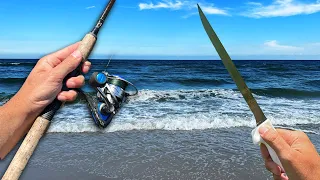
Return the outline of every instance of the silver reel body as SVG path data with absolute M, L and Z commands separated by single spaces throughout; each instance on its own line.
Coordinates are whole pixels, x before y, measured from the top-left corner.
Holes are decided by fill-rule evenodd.
M 133 84 L 126 80 L 118 76 L 112 75 L 106 72 L 97 73 L 96 72 L 92 74 L 89 82 L 91 86 L 95 88 L 97 92 L 96 102 L 92 103 L 89 103 L 91 109 L 92 115 L 96 124 L 100 127 L 106 128 L 111 121 L 113 117 L 120 109 L 121 105 L 125 102 L 127 97 L 130 96 L 136 95 L 138 92 L 137 88 Z M 136 90 L 133 94 L 126 92 L 126 88 L 130 85 Z

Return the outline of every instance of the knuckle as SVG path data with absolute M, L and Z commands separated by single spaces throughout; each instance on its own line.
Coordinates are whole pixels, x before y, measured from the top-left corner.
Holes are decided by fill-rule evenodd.
M 77 61 L 75 60 L 77 59 L 72 56 L 69 56 L 65 61 L 67 67 L 69 67 L 71 69 L 75 69 L 78 65 Z
M 49 57 L 48 55 L 47 55 L 43 57 L 38 60 L 37 64 L 41 64 L 45 62 Z
M 76 66 L 75 59 L 72 55 L 70 58 L 68 58 L 66 62 L 68 66 L 74 68 Z
M 299 137 L 304 138 L 308 138 L 307 134 L 302 131 L 298 131 L 298 133 Z
M 279 135 L 273 131 L 270 131 L 266 132 L 266 138 L 271 142 L 277 142 L 279 139 Z

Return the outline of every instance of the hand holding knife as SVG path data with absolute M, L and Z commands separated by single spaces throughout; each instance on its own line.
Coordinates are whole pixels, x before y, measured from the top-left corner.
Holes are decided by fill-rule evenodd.
M 253 96 L 251 92 L 232 61 L 229 55 L 211 26 L 206 17 L 198 4 L 198 9 L 203 26 L 212 43 L 219 55 L 224 65 L 228 71 L 250 108 L 253 113 L 256 120 L 257 127 L 252 131 L 252 137 L 254 144 L 261 144 L 261 143 L 265 144 L 273 161 L 277 164 L 284 170 L 279 158 L 275 152 L 261 137 L 258 131 L 261 126 L 267 126 L 274 129 L 273 125 L 272 125 L 271 121 L 266 118 L 263 112 Z

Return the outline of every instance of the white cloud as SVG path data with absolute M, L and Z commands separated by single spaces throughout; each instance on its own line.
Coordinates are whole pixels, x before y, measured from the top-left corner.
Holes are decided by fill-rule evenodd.
M 305 48 L 304 47 L 300 47 L 287 45 L 283 45 L 278 43 L 278 41 L 274 40 L 269 40 L 271 41 L 267 41 L 263 44 L 264 48 L 264 52 L 265 51 L 272 54 L 272 53 L 289 54 L 299 54 L 303 52 Z
M 279 44 L 278 41 L 274 40 L 270 40 L 272 41 L 266 41 L 264 44 L 265 47 L 278 51 L 300 51 L 304 49 L 301 47 L 292 46 L 284 45 Z
M 168 0 L 164 0 L 156 3 L 155 4 L 151 2 L 152 3 L 140 3 L 139 5 L 139 9 L 141 10 L 160 9 L 182 10 L 189 11 L 196 11 L 197 5 L 196 6 L 197 2 L 195 1 L 182 1 L 174 0 L 176 1 Z M 229 15 L 227 11 L 224 9 L 222 9 L 215 7 L 213 4 L 203 3 L 200 5 L 204 13 L 208 14 L 225 15 Z M 197 12 L 193 12 L 183 16 L 183 18 L 187 18 L 196 14 L 197 14 Z
M 298 15 L 303 14 L 311 14 L 316 13 L 320 11 L 320 0 L 310 3 L 305 2 L 301 2 L 297 0 L 273 0 L 273 2 L 272 3 L 268 5 L 264 5 L 260 3 L 256 2 L 251 2 L 247 3 L 249 7 L 250 11 L 249 9 L 247 12 L 242 13 L 242 15 L 255 18 L 272 17 L 281 17 Z
M 158 9 L 162 8 L 167 9 L 171 9 L 176 10 L 181 9 L 184 4 L 180 1 L 174 1 L 176 2 L 168 1 L 165 1 L 161 2 L 156 3 L 158 4 L 153 4 L 152 2 L 148 4 L 146 3 L 140 3 L 139 6 L 140 10 L 154 9 Z
M 94 6 L 90 6 L 88 7 L 84 8 L 86 9 L 91 9 L 96 7 Z
M 208 6 L 202 5 L 204 6 L 200 5 L 202 10 L 203 10 L 204 13 L 208 14 L 212 14 L 225 15 L 229 15 L 226 10 L 221 9 L 217 8 L 212 5 L 206 5 Z

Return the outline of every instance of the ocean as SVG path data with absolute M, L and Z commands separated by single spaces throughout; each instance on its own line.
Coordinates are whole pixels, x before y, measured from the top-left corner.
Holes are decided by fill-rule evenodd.
M 250 134 L 255 125 L 255 120 L 247 105 L 223 65 L 221 61 L 179 61 L 113 60 L 107 70 L 111 74 L 118 75 L 132 82 L 139 90 L 139 95 L 129 98 L 108 128 L 103 130 L 95 127 L 86 106 L 85 101 L 81 99 L 62 108 L 53 120 L 47 134 L 42 140 L 21 179 L 167 179 L 272 179 L 270 174 L 265 169 L 258 147 L 252 144 Z M 267 117 L 277 126 L 299 129 L 305 131 L 320 151 L 320 61 L 248 61 L 242 60 L 235 63 L 261 107 Z M 35 64 L 37 60 L 0 60 L 0 105 L 9 100 L 19 89 Z M 90 73 L 105 70 L 108 60 L 93 60 L 92 68 Z M 0 176 L 4 172 L 14 154 L 14 150 L 4 161 L 0 162 Z M 82 89 L 93 94 L 93 90 L 87 85 Z

